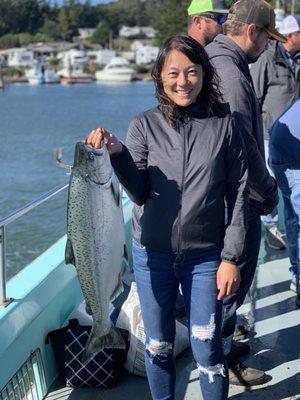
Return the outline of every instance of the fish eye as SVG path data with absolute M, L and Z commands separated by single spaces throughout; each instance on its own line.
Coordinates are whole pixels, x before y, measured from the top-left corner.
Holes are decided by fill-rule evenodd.
M 89 153 L 88 158 L 89 160 L 93 161 L 94 159 L 94 155 L 91 153 Z

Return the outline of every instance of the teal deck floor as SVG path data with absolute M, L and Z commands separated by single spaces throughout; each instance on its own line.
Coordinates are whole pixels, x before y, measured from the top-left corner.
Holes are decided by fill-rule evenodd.
M 230 386 L 229 399 L 234 400 L 300 400 L 300 310 L 295 307 L 295 293 L 289 290 L 290 281 L 289 262 L 285 251 L 266 252 L 266 246 L 262 240 L 259 266 L 250 292 L 244 304 L 238 312 L 247 316 L 252 331 L 249 340 L 251 347 L 251 354 L 243 360 L 247 365 L 264 370 L 268 376 L 268 382 L 262 385 L 250 387 Z M 147 380 L 133 375 L 126 372 L 115 389 L 75 389 L 61 387 L 49 393 L 46 400 L 151 400 Z M 190 351 L 188 349 L 177 358 L 177 379 L 176 400 L 202 400 L 199 386 L 197 370 Z

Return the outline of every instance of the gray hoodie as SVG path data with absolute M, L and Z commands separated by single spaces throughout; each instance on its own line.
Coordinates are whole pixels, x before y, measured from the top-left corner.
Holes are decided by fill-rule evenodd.
M 206 50 L 221 80 L 221 88 L 225 101 L 229 103 L 231 112 L 233 116 L 236 120 L 242 135 L 246 149 L 249 172 L 249 186 L 263 197 L 266 200 L 262 203 L 251 200 L 252 209 L 256 209 L 259 213 L 263 214 L 270 213 L 275 207 L 278 201 L 277 185 L 275 181 L 270 175 L 265 165 L 263 135 L 263 126 L 260 106 L 255 94 L 246 56 L 239 46 L 227 36 L 220 34 L 215 38 L 213 42 L 206 46 Z
M 255 91 L 262 108 L 262 112 L 264 127 L 264 133 L 265 139 L 269 139 L 268 132 L 277 118 L 285 111 L 290 104 L 300 96 L 300 55 L 296 53 L 293 57 L 289 57 L 282 44 L 277 43 L 276 45 L 269 44 L 268 48 L 259 58 L 257 62 L 252 65 L 250 69 L 254 85 Z

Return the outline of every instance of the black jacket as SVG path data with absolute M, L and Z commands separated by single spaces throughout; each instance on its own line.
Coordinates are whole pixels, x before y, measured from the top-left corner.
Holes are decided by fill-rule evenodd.
M 250 70 L 254 85 L 255 91 L 262 108 L 262 114 L 264 126 L 264 133 L 265 139 L 269 139 L 269 131 L 275 121 L 294 101 L 300 97 L 300 54 L 298 53 L 289 58 L 282 44 L 278 43 L 275 45 L 269 44 L 268 49 L 261 55 L 256 63 L 252 64 Z
M 177 123 L 176 129 L 170 126 L 159 109 L 155 108 L 141 114 L 131 123 L 122 153 L 112 157 L 112 163 L 119 179 L 135 204 L 133 212 L 133 237 L 152 250 L 170 250 L 178 253 L 187 250 L 223 248 L 222 258 L 236 263 L 242 255 L 245 241 L 247 218 L 247 202 L 248 194 L 246 189 L 247 171 L 242 142 L 237 128 L 230 115 L 208 118 L 201 105 L 197 103 L 186 108 L 186 113 L 183 121 Z M 229 212 L 229 225 L 224 227 L 224 198 L 226 198 Z
M 260 105 L 255 94 L 246 56 L 239 46 L 232 40 L 224 35 L 220 34 L 205 48 L 221 80 L 221 88 L 225 101 L 228 102 L 233 116 L 236 120 L 244 140 L 249 171 L 249 186 L 263 197 L 265 201 L 261 203 L 251 199 L 251 209 L 255 210 L 261 214 L 268 214 L 273 210 L 278 202 L 277 186 L 275 181 L 270 175 L 266 167 L 264 155 L 263 128 Z

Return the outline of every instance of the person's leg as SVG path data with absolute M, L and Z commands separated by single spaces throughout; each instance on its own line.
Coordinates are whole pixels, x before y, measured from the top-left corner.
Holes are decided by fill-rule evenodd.
M 140 302 L 146 337 L 146 344 L 145 361 L 148 380 L 153 400 L 174 400 L 175 396 L 175 366 L 173 358 L 173 348 L 175 336 L 175 304 L 178 291 L 178 282 L 175 276 L 172 261 L 172 253 L 168 252 L 152 252 L 145 249 L 138 243 L 133 241 L 133 263 L 134 271 Z
M 249 352 L 249 346 L 245 349 L 236 348 L 235 343 L 232 346 L 232 342 L 236 321 L 236 311 L 243 303 L 247 293 L 252 283 L 256 268 L 260 246 L 261 232 L 260 216 L 254 215 L 249 221 L 245 250 L 245 256 L 243 262 L 239 265 L 241 273 L 241 281 L 239 289 L 232 295 L 223 299 L 223 315 L 222 336 L 224 351 L 227 358 L 229 370 L 229 382 L 232 384 L 247 386 L 260 384 L 265 381 L 266 376 L 263 371 L 245 366 L 238 358 L 238 355 L 233 353 Z
M 294 263 L 292 263 L 292 272 L 295 278 L 296 291 L 299 295 L 300 291 L 299 285 L 300 267 L 300 170 L 293 170 L 287 169 L 285 173 L 288 181 L 289 187 L 291 192 L 290 197 L 291 204 L 294 212 L 294 222 L 293 226 L 294 230 L 294 241 L 293 243 L 294 247 L 293 252 L 294 250 Z
M 281 191 L 284 204 L 284 220 L 286 235 L 286 239 L 289 257 L 290 258 L 291 266 L 290 270 L 293 274 L 298 269 L 299 259 L 299 243 L 298 239 L 299 223 L 299 216 L 297 216 L 296 210 L 293 205 L 292 200 L 292 192 L 291 188 L 293 185 L 293 180 L 292 175 L 287 172 L 287 166 L 273 162 L 271 166 L 274 172 L 280 191 Z
M 231 344 L 236 322 L 236 311 L 243 303 L 247 293 L 252 283 L 257 264 L 261 237 L 261 225 L 259 216 L 255 215 L 248 221 L 248 229 L 245 248 L 245 254 L 243 262 L 239 265 L 241 274 L 241 281 L 239 289 L 233 294 L 223 299 L 223 315 L 222 336 L 225 355 L 229 354 L 231 348 Z
M 278 208 L 276 207 L 271 214 L 261 216 L 261 220 L 266 230 L 265 240 L 267 244 L 270 248 L 282 250 L 286 248 L 285 242 L 282 234 L 279 229 L 279 225 Z M 269 140 L 264 140 L 266 163 L 267 168 L 270 174 L 274 177 L 273 169 L 270 167 L 269 152 Z
M 175 270 L 177 275 L 181 282 L 189 324 L 190 340 L 193 354 L 200 373 L 199 377 L 202 394 L 204 400 L 222 400 L 227 399 L 228 391 L 228 376 L 226 362 L 222 347 L 221 335 L 222 313 L 222 302 L 217 300 L 216 272 L 220 263 L 219 252 L 215 252 L 209 257 L 202 252 L 197 254 L 187 253 L 182 263 L 175 264 Z

